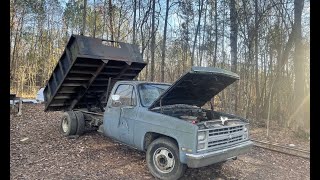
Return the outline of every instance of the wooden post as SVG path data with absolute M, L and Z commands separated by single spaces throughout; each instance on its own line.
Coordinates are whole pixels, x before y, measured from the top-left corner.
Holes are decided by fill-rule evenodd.
M 15 99 L 12 99 L 12 103 L 13 102 L 11 106 L 12 111 L 14 111 L 15 103 Z
M 16 94 L 10 94 L 10 102 L 12 99 L 11 110 L 14 111 L 15 104 Z
M 20 97 L 19 100 L 18 111 L 17 116 L 23 115 L 22 114 L 22 100 Z

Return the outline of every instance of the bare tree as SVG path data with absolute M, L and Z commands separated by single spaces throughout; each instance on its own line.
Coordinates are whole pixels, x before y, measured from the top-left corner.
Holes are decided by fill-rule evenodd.
M 151 39 L 151 66 L 150 75 L 151 79 L 149 80 L 153 81 L 154 79 L 155 59 L 154 61 L 155 57 L 155 42 L 156 38 L 155 23 L 155 0 L 152 0 L 152 19 L 151 34 L 152 38 Z
M 197 40 L 197 38 L 200 27 L 201 18 L 203 9 L 203 4 L 204 0 L 199 0 L 199 7 L 198 14 L 199 12 L 198 17 L 198 21 L 195 34 L 193 45 L 191 59 L 191 66 L 195 65 L 194 64 L 194 56 L 195 48 Z
M 215 15 L 214 14 L 215 30 L 215 42 L 214 51 L 213 66 L 216 66 L 217 58 L 217 54 L 218 38 L 218 18 L 217 20 L 218 16 L 217 7 L 217 1 L 219 0 L 213 0 L 215 1 L 214 5 L 214 9 Z
M 82 29 L 80 34 L 83 35 L 85 34 L 86 26 L 86 20 L 87 6 L 87 0 L 84 0 L 83 11 L 83 22 Z
M 165 59 L 166 47 L 167 31 L 167 25 L 169 9 L 169 0 L 166 0 L 166 10 L 164 26 L 163 39 L 162 49 L 161 64 L 161 82 L 164 82 L 164 75 Z
M 259 69 L 258 64 L 258 54 L 259 56 L 258 47 L 258 39 L 259 33 L 258 35 L 259 30 L 258 17 L 259 13 L 258 6 L 258 0 L 255 0 L 254 4 L 255 8 L 255 21 L 254 36 L 255 54 L 255 82 L 256 98 L 256 102 L 255 115 L 256 119 L 259 119 L 259 104 L 260 97 L 259 86 L 259 82 L 258 78 L 259 74 L 258 73 Z
M 105 29 L 106 23 L 106 5 L 107 7 L 106 3 L 107 5 L 106 1 L 108 0 L 104 0 L 103 9 L 103 20 L 102 33 L 101 37 L 104 38 L 105 31 L 107 31 L 107 29 Z M 107 39 L 108 37 L 108 32 L 107 34 Z
M 303 9 L 304 4 L 304 0 L 295 0 L 294 3 L 294 25 L 293 30 L 295 35 L 294 36 L 294 42 L 295 46 L 294 51 L 294 74 L 295 78 L 294 87 L 294 112 L 299 110 L 299 108 L 303 103 L 303 101 L 305 97 L 304 89 L 305 77 L 305 72 L 304 67 L 305 67 L 302 43 L 301 22 L 302 11 Z M 297 117 L 295 118 L 297 122 L 302 121 L 305 115 L 303 111 L 300 111 L 303 113 L 297 113 Z
M 230 0 L 230 30 L 231 28 L 230 34 L 230 38 L 231 56 L 231 71 L 236 73 L 237 71 L 237 46 L 238 38 L 237 40 L 238 31 L 238 27 L 237 16 L 238 16 L 236 8 L 236 0 Z M 234 87 L 232 100 L 234 101 L 234 111 L 237 112 L 237 97 L 238 85 L 236 84 L 235 83 Z
M 96 30 L 97 26 L 96 28 L 97 24 L 97 20 L 95 19 L 97 19 L 96 4 L 96 0 L 94 0 L 94 6 L 93 4 L 94 12 L 94 24 L 93 37 L 96 37 Z
M 133 14 L 134 12 L 133 19 L 133 28 L 132 43 L 135 44 L 136 42 L 136 18 L 137 4 L 137 0 L 132 0 L 134 1 L 133 6 Z
M 112 0 L 109 0 L 109 9 L 108 7 L 109 18 L 110 28 L 111 40 L 114 40 L 114 35 L 113 20 L 113 9 Z

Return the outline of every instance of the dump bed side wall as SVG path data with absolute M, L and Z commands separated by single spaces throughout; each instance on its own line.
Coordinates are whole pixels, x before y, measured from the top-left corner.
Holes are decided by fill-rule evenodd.
M 74 62 L 76 57 L 75 57 L 71 54 L 78 54 L 79 50 L 76 40 L 74 36 L 71 36 L 71 37 L 62 55 L 52 73 L 50 77 L 44 90 L 44 97 L 46 108 L 48 107 L 53 97 L 58 90 L 66 76 L 72 66 L 73 62 Z
M 115 47 L 104 44 L 105 40 L 81 36 L 73 35 L 69 40 L 65 49 L 61 57 L 51 75 L 44 90 L 45 110 L 70 110 L 74 108 L 82 108 L 89 106 L 105 105 L 108 94 L 107 90 L 111 90 L 114 83 L 120 80 L 131 80 L 135 78 L 146 65 L 143 61 L 137 46 L 119 42 Z

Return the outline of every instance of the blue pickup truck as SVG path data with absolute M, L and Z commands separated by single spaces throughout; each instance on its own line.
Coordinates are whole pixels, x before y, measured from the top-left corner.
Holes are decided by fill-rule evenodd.
M 146 152 L 146 162 L 150 172 L 155 177 L 161 179 L 179 179 L 184 173 L 187 167 L 192 168 L 197 168 L 236 158 L 239 155 L 248 152 L 253 143 L 249 139 L 249 124 L 247 120 L 234 115 L 215 111 L 210 100 L 225 88 L 239 79 L 237 74 L 222 69 L 211 67 L 193 67 L 172 84 L 133 80 L 145 65 L 135 45 L 111 41 L 111 45 L 103 45 L 106 40 L 73 35 L 70 39 L 61 58 L 53 72 L 44 90 L 45 111 L 64 111 L 61 123 L 61 132 L 66 136 L 78 136 L 89 131 L 97 131 L 115 140 L 139 150 Z M 211 104 L 210 108 L 204 108 L 207 103 Z

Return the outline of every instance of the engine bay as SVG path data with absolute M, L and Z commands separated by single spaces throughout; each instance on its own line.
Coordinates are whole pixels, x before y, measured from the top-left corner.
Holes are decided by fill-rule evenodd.
M 212 128 L 224 126 L 231 126 L 235 125 L 244 124 L 243 123 L 240 119 L 235 117 L 232 115 L 228 115 L 224 113 L 219 112 L 201 108 L 196 106 L 192 106 L 183 104 L 174 104 L 176 105 L 172 105 L 162 106 L 162 108 L 154 108 L 153 111 L 163 114 L 178 118 L 199 126 L 200 129 Z

